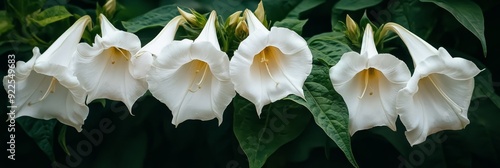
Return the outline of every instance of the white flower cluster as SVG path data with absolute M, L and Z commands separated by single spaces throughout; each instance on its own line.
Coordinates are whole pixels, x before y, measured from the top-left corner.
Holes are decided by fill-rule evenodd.
M 87 104 L 94 100 L 103 98 L 123 102 L 131 112 L 133 104 L 149 89 L 153 96 L 163 103 L 172 111 L 173 117 L 172 124 L 177 125 L 186 120 L 210 120 L 216 118 L 221 124 L 223 113 L 237 92 L 243 97 L 253 102 L 259 115 L 263 106 L 292 94 L 304 97 L 302 87 L 312 68 L 312 54 L 303 38 L 289 29 L 274 27 L 269 30 L 261 23 L 251 11 L 245 10 L 244 15 L 249 35 L 239 46 L 231 60 L 225 52 L 221 51 L 216 32 L 216 12 L 212 11 L 202 31 L 194 41 L 187 39 L 178 41 L 174 39 L 178 27 L 187 21 L 184 13 L 172 19 L 154 39 L 141 48 L 140 39 L 134 34 L 116 29 L 103 14 L 99 15 L 101 34 L 96 36 L 93 44 L 79 43 L 86 26 L 91 20 L 89 16 L 83 16 L 68 29 L 41 55 L 37 47 L 33 49 L 33 56 L 28 62 L 18 61 L 17 66 L 17 87 L 20 94 L 16 97 L 17 117 L 26 116 L 42 119 L 56 118 L 62 123 L 71 126 L 80 131 L 89 112 Z
M 406 45 L 412 57 L 415 69 L 412 75 L 404 62 L 390 54 L 378 54 L 375 44 L 371 26 L 367 24 L 362 40 L 361 53 L 351 52 L 345 53 L 337 64 L 330 69 L 330 77 L 335 90 L 342 96 L 347 105 L 349 113 L 349 129 L 351 136 L 357 131 L 371 128 L 377 126 L 386 126 L 395 131 L 396 127 L 395 123 L 398 115 L 406 128 L 406 136 L 409 143 L 415 145 L 424 142 L 427 136 L 442 130 L 455 130 L 462 129 L 470 122 L 466 116 L 474 87 L 474 76 L 481 72 L 473 62 L 460 58 L 454 58 L 443 48 L 436 49 L 420 38 L 398 24 L 388 23 L 382 27 L 382 32 L 390 30 L 398 34 Z

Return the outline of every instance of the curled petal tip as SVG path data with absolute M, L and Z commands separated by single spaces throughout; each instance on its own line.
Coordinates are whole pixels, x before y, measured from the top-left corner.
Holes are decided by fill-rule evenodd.
M 194 41 L 197 42 L 207 41 L 211 43 L 213 46 L 219 50 L 220 50 L 220 48 L 217 37 L 216 28 L 215 24 L 216 24 L 217 15 L 215 11 L 212 11 L 210 14 L 208 19 L 203 29 L 200 34 Z

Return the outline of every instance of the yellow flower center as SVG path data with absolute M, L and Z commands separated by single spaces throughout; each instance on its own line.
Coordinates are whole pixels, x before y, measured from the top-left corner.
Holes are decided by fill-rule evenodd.
M 254 57 L 254 63 L 258 63 L 259 67 L 262 65 L 264 66 L 266 71 L 269 76 L 276 84 L 277 87 L 279 83 L 273 76 L 272 73 L 273 68 L 279 68 L 278 62 L 277 59 L 279 59 L 275 56 L 282 54 L 280 50 L 278 48 L 271 46 L 269 46 L 265 48 L 259 53 Z
M 116 61 L 122 59 L 120 58 L 125 58 L 127 61 L 130 60 L 131 54 L 127 50 L 120 48 L 116 47 L 112 47 L 107 50 L 111 53 L 109 53 L 111 57 L 111 64 L 115 64 Z
M 369 88 L 369 95 L 373 95 L 373 89 L 369 84 L 369 82 L 370 80 L 375 81 L 379 76 L 378 72 L 379 73 L 376 69 L 372 68 L 367 68 L 369 69 L 366 69 L 361 72 L 364 78 L 364 86 L 362 94 L 359 96 L 358 97 L 359 99 L 363 98 L 368 88 Z
M 49 86 L 42 97 L 37 101 L 35 102 L 30 102 L 29 101 L 28 106 L 32 106 L 30 105 L 35 104 L 44 100 L 49 94 L 50 93 L 54 93 L 55 91 L 57 82 L 58 82 L 56 78 L 54 77 L 52 77 Z
M 201 89 L 201 86 L 206 77 L 208 68 L 208 64 L 205 62 L 199 60 L 195 60 L 190 63 L 192 64 L 191 66 L 195 69 L 192 82 L 191 83 L 189 89 L 190 92 L 195 92 Z M 203 70 L 203 72 L 200 71 Z M 198 79 L 200 80 L 195 80 Z M 197 81 L 199 82 L 196 82 Z

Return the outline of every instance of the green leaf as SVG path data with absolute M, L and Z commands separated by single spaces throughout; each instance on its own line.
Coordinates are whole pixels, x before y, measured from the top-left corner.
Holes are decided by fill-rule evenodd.
M 49 24 L 65 19 L 72 16 L 72 14 L 68 12 L 64 6 L 53 6 L 53 7 L 45 9 L 45 10 L 39 13 L 34 14 L 30 20 L 33 21 L 39 25 L 43 27 L 44 27 Z
M 359 27 L 360 27 L 362 31 L 363 30 L 365 29 L 367 24 L 371 24 L 369 25 L 373 27 L 371 28 L 377 29 L 377 26 L 374 24 L 372 22 L 368 17 L 366 13 L 366 10 L 363 14 L 362 19 L 361 17 L 359 24 L 360 22 Z
M 271 21 L 271 22 L 278 21 L 279 21 L 285 18 L 302 0 L 262 0 L 267 19 Z
M 175 5 L 165 5 L 152 10 L 142 15 L 136 17 L 127 21 L 122 21 L 122 23 L 125 29 L 129 32 L 135 33 L 136 32 L 143 29 L 152 27 L 161 26 L 165 26 L 170 20 L 176 16 L 181 15 L 178 13 L 177 6 Z
M 377 5 L 378 4 L 384 0 L 341 0 L 335 4 L 334 8 L 343 10 L 354 11 Z
M 29 117 L 20 117 L 16 119 L 16 121 L 22 128 L 27 134 L 29 136 L 33 139 L 41 150 L 48 156 L 51 161 L 55 161 L 55 158 L 53 148 L 53 136 L 54 128 L 56 124 L 58 121 L 55 119 L 47 120 L 37 119 Z
M 496 94 L 494 89 L 493 87 L 493 83 L 491 73 L 488 69 L 485 69 L 473 79 L 475 79 L 475 84 L 474 91 L 472 96 L 472 100 L 484 98 L 488 98 L 491 99 L 492 103 L 495 104 L 500 110 L 500 97 Z
M 444 9 L 451 13 L 459 22 L 476 36 L 480 41 L 482 45 L 483 51 L 484 56 L 486 57 L 487 53 L 486 39 L 484 33 L 484 19 L 483 14 L 481 8 L 477 4 L 472 1 L 468 0 L 419 0 L 422 2 L 431 2 Z
M 308 11 L 326 2 L 326 0 L 302 0 L 292 11 L 291 10 L 287 16 L 287 18 L 295 18 L 299 19 L 301 14 L 304 12 Z
M 391 9 L 389 13 L 379 12 L 373 21 L 379 25 L 391 21 L 399 24 L 406 28 L 424 40 L 428 38 L 431 34 L 439 25 L 437 25 L 439 17 L 436 17 L 437 14 L 436 11 L 439 8 L 435 5 L 426 3 L 422 3 L 417 0 L 407 0 L 403 1 L 396 1 L 392 4 L 388 5 Z
M 346 43 L 347 40 L 344 33 L 336 32 L 327 32 L 329 33 L 324 33 L 314 36 L 308 40 L 308 44 L 312 52 L 314 61 L 318 61 L 327 64 L 328 66 L 332 66 L 336 64 L 342 55 L 347 52 L 352 51 L 350 47 Z
M 1 10 L 0 13 L 0 36 L 9 31 L 13 28 L 14 28 L 14 24 L 13 26 L 11 18 L 7 16 L 7 14 L 5 10 Z
M 302 31 L 303 27 L 307 21 L 308 20 L 302 20 L 286 18 L 284 20 L 276 22 L 274 25 L 274 26 L 279 27 L 283 27 L 288 28 L 294 31 L 298 34 L 302 34 Z
M 287 97 L 287 99 L 292 100 L 308 108 L 313 115 L 313 117 L 317 125 L 322 128 L 325 133 L 331 138 L 344 153 L 346 157 L 354 167 L 358 167 L 351 148 L 351 144 L 350 135 L 348 129 L 348 122 L 349 118 L 347 108 L 342 98 L 339 94 L 335 93 L 329 77 L 329 67 L 324 66 L 314 65 L 311 73 L 303 87 L 306 100 L 295 97 Z
M 332 30 L 334 30 L 334 31 L 339 29 L 343 29 L 346 27 L 342 28 L 344 24 L 345 20 L 345 18 L 343 18 L 344 11 L 342 10 L 338 10 L 332 7 L 330 13 L 331 19 L 330 23 L 331 21 Z
M 310 114 L 306 113 L 307 109 L 293 102 L 281 100 L 265 106 L 263 108 L 263 112 L 259 118 L 257 115 L 255 107 L 251 102 L 241 97 L 236 97 L 233 102 L 235 109 L 233 130 L 237 139 L 248 158 L 250 168 L 258 168 L 263 166 L 267 159 L 272 154 L 281 146 L 299 136 L 306 127 L 310 120 Z
M 45 0 L 7 0 L 6 2 L 7 6 L 6 8 L 8 13 L 13 16 L 18 18 L 20 21 L 24 21 L 26 16 L 42 8 L 45 3 Z

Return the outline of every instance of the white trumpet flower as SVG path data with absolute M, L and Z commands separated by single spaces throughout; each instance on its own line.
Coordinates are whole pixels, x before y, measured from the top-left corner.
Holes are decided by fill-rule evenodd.
M 134 34 L 118 30 L 107 20 L 105 16 L 101 14 L 100 18 L 102 37 L 97 35 L 93 47 L 85 43 L 80 43 L 77 48 L 77 58 L 75 64 L 76 69 L 75 73 L 85 90 L 88 92 L 87 103 L 99 98 L 105 98 L 113 100 L 122 101 L 128 108 L 130 112 L 135 101 L 147 91 L 147 84 L 145 79 L 136 79 L 132 76 L 133 68 L 142 68 L 147 67 L 147 64 L 143 66 L 139 65 L 132 65 L 130 59 L 141 47 L 139 38 Z
M 174 40 L 176 32 L 180 24 L 181 24 L 185 21 L 182 16 L 177 16 L 170 20 L 169 22 L 160 32 L 156 37 L 138 51 L 131 59 L 131 61 L 133 68 L 131 68 L 131 75 L 135 78 L 140 79 L 146 77 L 147 73 L 150 69 L 154 59 L 159 55 L 162 49 L 163 49 Z
M 85 103 L 85 99 L 86 93 L 78 80 L 74 75 L 73 59 L 75 51 L 87 24 L 91 21 L 90 16 L 84 16 L 79 19 L 67 30 L 42 54 L 36 46 L 33 50 L 33 57 L 27 62 L 19 61 L 16 66 L 15 87 L 16 91 L 15 104 L 17 111 L 16 117 L 27 116 L 46 120 L 55 118 L 62 123 L 74 127 L 77 131 L 81 131 L 89 110 Z M 10 79 L 6 76 L 3 80 L 4 86 L 6 90 Z
M 348 108 L 349 114 L 349 129 L 351 136 L 357 131 L 371 128 L 377 126 L 386 126 L 395 131 L 396 129 L 395 123 L 397 116 L 395 105 L 398 91 L 403 88 L 410 77 L 410 72 L 406 64 L 394 56 L 389 54 L 378 54 L 374 41 L 373 32 L 371 26 L 367 24 L 363 37 L 361 49 L 361 53 L 351 52 L 343 54 L 339 62 L 331 68 L 329 74 L 334 88 L 343 98 Z
M 162 50 L 154 62 L 147 78 L 149 89 L 154 97 L 166 105 L 172 111 L 173 115 L 172 124 L 177 125 L 187 120 L 209 120 L 217 118 L 221 125 L 223 113 L 236 94 L 232 83 L 229 76 L 229 59 L 226 53 L 221 51 L 217 38 L 215 24 L 217 15 L 213 10 L 208 20 L 199 36 L 194 41 L 190 40 L 174 41 Z
M 400 117 L 402 122 L 406 128 L 405 136 L 411 145 L 415 145 L 425 141 L 427 136 L 442 130 L 456 130 L 463 129 L 470 122 L 467 116 L 468 109 L 474 87 L 474 76 L 481 72 L 473 62 L 460 58 L 454 58 L 443 48 L 436 49 L 420 38 L 401 26 L 395 23 L 388 23 L 383 28 L 396 32 L 406 45 L 412 57 L 415 67 L 415 71 L 405 87 L 398 93 L 397 106 Z
M 230 75 L 236 91 L 243 97 L 255 104 L 257 113 L 260 116 L 263 106 L 281 99 L 290 94 L 294 94 L 303 98 L 305 98 L 302 87 L 312 68 L 312 54 L 305 40 L 300 36 L 291 30 L 284 28 L 274 27 L 269 31 L 250 10 L 245 10 L 245 16 L 248 24 L 249 32 L 249 36 L 241 42 L 230 62 Z

